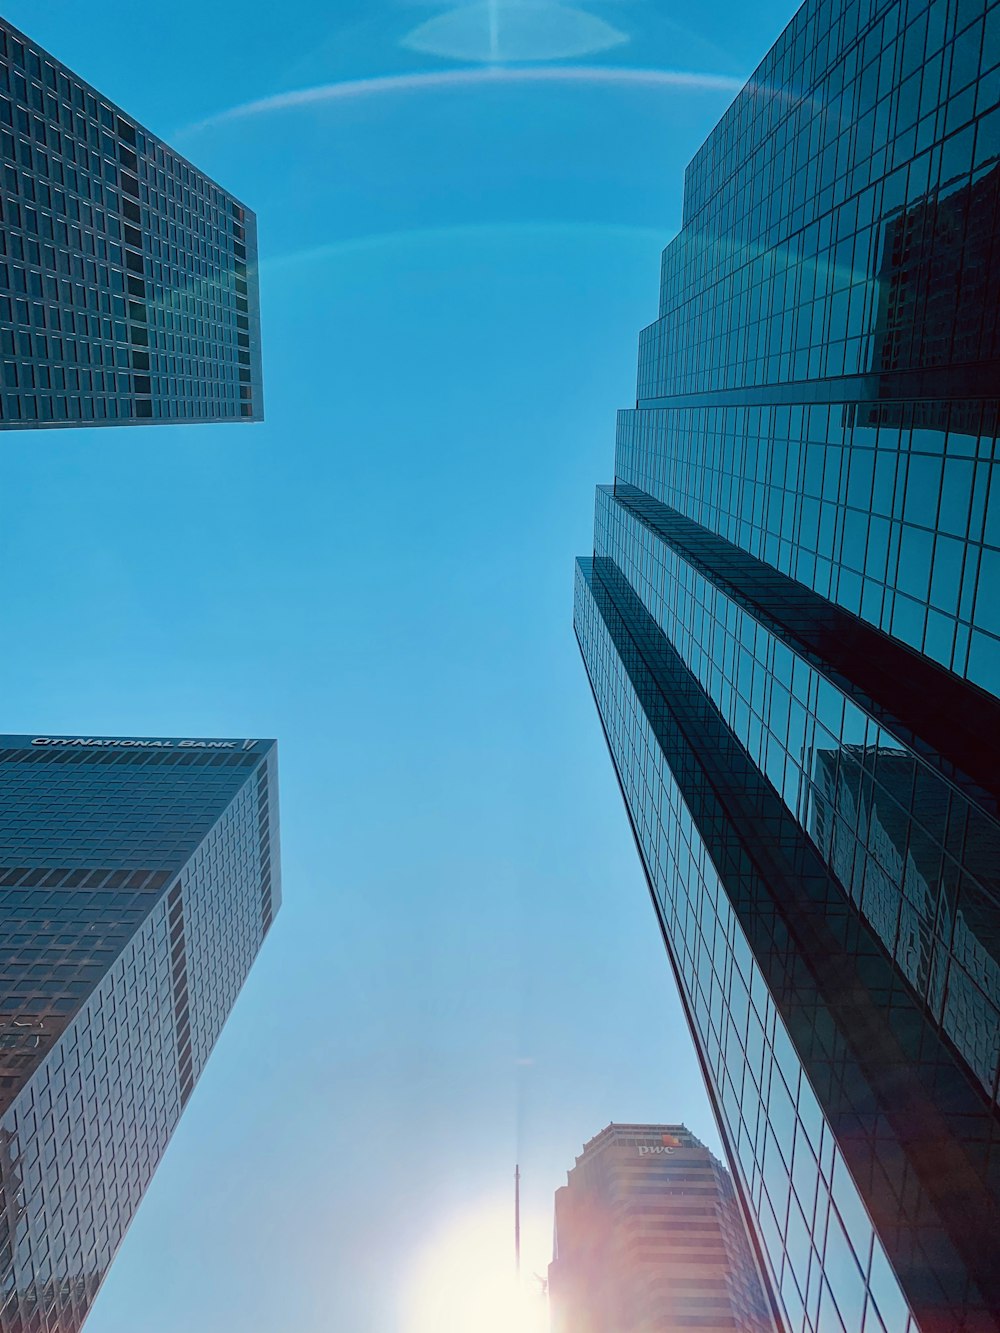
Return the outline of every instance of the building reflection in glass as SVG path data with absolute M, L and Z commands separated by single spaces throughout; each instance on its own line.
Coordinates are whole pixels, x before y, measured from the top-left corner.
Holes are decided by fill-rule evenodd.
M 973 435 L 995 431 L 1000 415 L 996 398 L 1000 352 L 1000 260 L 996 245 L 996 220 L 1000 196 L 1000 165 L 965 185 L 933 192 L 885 221 L 878 278 L 878 306 L 872 338 L 871 368 L 878 400 L 845 413 L 847 423 L 876 426 L 900 425 Z M 907 402 L 886 400 L 883 395 L 892 394 L 895 372 L 915 372 L 904 381 Z
M 885 747 L 844 746 L 838 750 L 819 749 L 814 752 L 814 798 L 810 831 L 836 875 L 914 989 L 923 1000 L 991 1098 L 995 1095 L 1000 1053 L 1000 921 L 995 906 L 1000 868 L 1000 826 L 964 808 L 961 864 L 942 850 L 956 841 L 956 819 L 961 802 L 944 783 L 918 783 L 918 762 L 904 750 Z

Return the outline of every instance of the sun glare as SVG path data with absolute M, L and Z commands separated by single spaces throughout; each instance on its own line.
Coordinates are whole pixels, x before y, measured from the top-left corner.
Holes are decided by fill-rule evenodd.
M 454 1220 L 430 1241 L 417 1257 L 412 1278 L 404 1295 L 402 1327 L 405 1333 L 545 1333 L 547 1322 L 546 1302 L 538 1280 L 534 1277 L 528 1255 L 536 1251 L 531 1228 L 523 1228 L 526 1245 L 520 1282 L 514 1273 L 512 1208 L 486 1207 Z

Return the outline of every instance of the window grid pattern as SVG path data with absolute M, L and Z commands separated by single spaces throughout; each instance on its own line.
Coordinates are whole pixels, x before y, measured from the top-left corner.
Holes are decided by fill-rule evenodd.
M 246 783 L 228 809 L 199 846 L 182 874 L 187 966 L 191 1013 L 193 1073 L 198 1078 L 262 943 L 265 934 L 260 907 L 261 865 L 257 822 L 259 803 L 256 780 Z
M 11 26 L 0 22 L 0 428 L 179 421 L 260 420 L 262 416 L 255 218 L 251 212 Z
M 870 1316 L 845 1268 L 825 1253 L 829 1217 L 759 1185 L 784 1148 L 794 1178 L 798 1076 L 808 1079 L 890 1258 L 896 1294 L 905 1291 L 923 1331 L 996 1329 L 1000 1294 L 988 1241 L 1000 1224 L 996 1107 L 1000 994 L 995 766 L 969 718 L 995 719 L 1000 677 L 1000 491 L 996 451 L 1000 406 L 1000 4 L 995 0 L 807 0 L 687 171 L 683 232 L 663 253 L 659 318 L 640 338 L 637 408 L 619 416 L 615 489 L 599 496 L 594 569 L 616 571 L 578 588 L 578 635 L 716 1105 L 792 1328 L 859 1330 Z M 716 945 L 718 912 L 693 914 L 680 889 L 720 880 L 795 1052 L 783 1085 L 747 1077 L 761 1046 L 739 990 L 733 1010 L 730 953 Z M 944 1169 L 928 1158 L 931 1142 L 961 1185 L 962 1209 L 938 1185 Z M 821 1256 L 836 1313 L 829 1314 L 803 1247 Z M 783 602 L 816 629 L 796 636 L 772 609 Z M 856 640 L 825 655 L 814 644 L 854 625 Z M 887 1327 L 907 1320 L 883 1293 L 874 1300 Z M 697 830 L 683 859 L 673 850 L 688 822 Z M 675 514 L 669 534 L 651 516 L 657 503 Z M 851 1243 L 866 1233 L 837 1203 Z M 917 665 L 903 684 L 891 673 L 908 659 Z M 858 657 L 885 646 L 870 672 Z M 863 1243 L 852 1259 L 870 1281 Z
M 612 559 L 801 827 L 813 839 L 844 888 L 863 913 L 936 1023 L 954 1044 L 994 1104 L 1000 1094 L 1000 936 L 991 921 L 1000 891 L 1000 828 L 935 771 L 923 765 L 837 687 L 688 564 L 603 488 L 598 491 L 594 552 Z M 991 1128 L 1000 1145 L 1000 1121 Z
M 591 592 L 586 562 L 578 563 L 574 624 L 680 984 L 737 1170 L 760 1229 L 766 1266 L 791 1333 L 917 1333 L 917 1326 L 795 1050 L 695 822 L 675 780 Z
M 117 754 L 109 764 L 101 753 L 89 753 L 88 761 L 59 764 L 52 750 L 28 752 L 35 762 L 0 762 L 0 866 L 15 866 L 24 862 L 33 867 L 97 866 L 113 865 L 123 870 L 184 863 L 246 779 L 248 768 L 260 760 L 252 755 L 247 767 L 216 767 L 198 763 L 180 768 L 153 762 L 122 762 Z
M 841 406 L 706 407 L 620 413 L 615 473 L 618 480 L 638 487 L 970 681 L 994 693 L 1000 676 L 1000 601 L 992 593 L 1000 584 L 1000 481 L 995 430 L 979 435 L 889 424 L 864 428 L 846 425 Z
M 120 955 L 3 1119 L 3 1188 L 7 1206 L 6 1235 L 1 1223 L 3 1291 L 0 1322 L 6 1333 L 58 1333 L 79 1328 L 167 1143 L 180 1111 L 165 902 L 161 901 Z
M 927 208 L 928 197 L 974 190 L 988 174 L 991 210 L 996 198 L 1000 136 L 997 84 L 1000 62 L 1000 6 L 987 0 L 973 4 L 862 0 L 848 6 L 824 0 L 803 6 L 687 170 L 683 231 L 662 256 L 660 319 L 641 338 L 639 399 L 739 385 L 763 385 L 862 374 L 883 363 L 878 333 L 885 246 L 900 215 Z M 1000 334 L 995 297 L 1000 288 L 1000 270 L 986 252 L 976 284 L 940 311 L 947 324 L 937 337 L 939 360 L 988 360 L 1000 356 Z M 948 262 L 980 238 L 980 209 L 962 209 L 955 232 L 941 233 L 922 261 L 942 267 L 942 284 L 954 289 Z M 896 338 L 897 365 L 928 364 L 907 358 L 919 345 Z
M 274 743 L 258 742 L 246 753 L 146 748 L 31 747 L 31 738 L 3 737 L 0 742 L 0 915 L 5 925 L 0 967 L 0 1325 L 5 1333 L 77 1333 L 266 933 L 261 817 L 277 839 Z M 276 863 L 267 865 L 267 903 L 275 911 L 280 897 Z
M 1000 3 L 866 0 L 847 6 L 821 0 L 804 5 L 688 169 L 683 232 L 663 253 L 660 319 L 641 337 L 638 406 L 656 413 L 647 421 L 623 421 L 616 475 L 663 499 L 977 684 L 992 690 L 1000 674 L 1000 612 L 990 590 L 1000 579 L 1000 486 L 994 479 L 1000 368 Z M 652 456 L 643 449 L 651 434 L 660 436 Z

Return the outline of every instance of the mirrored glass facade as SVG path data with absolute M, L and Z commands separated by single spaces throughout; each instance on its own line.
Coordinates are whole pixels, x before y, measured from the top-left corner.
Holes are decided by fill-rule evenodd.
M 242 204 L 16 29 L 0 18 L 0 429 L 192 421 L 257 421 L 263 418 L 255 216 Z
M 862 0 L 849 6 L 808 0 L 687 170 L 683 230 L 663 254 L 659 319 L 641 335 L 637 408 L 620 414 L 613 486 L 598 489 L 593 556 L 577 566 L 576 631 L 744 1208 L 787 1328 L 797 1333 L 995 1333 L 1000 1327 L 1000 774 L 1000 481 L 995 466 L 1000 381 L 1000 4 Z
M 0 740 L 0 1328 L 3 1333 L 74 1333 L 79 1329 L 277 910 L 280 901 L 276 751 L 272 741 L 214 741 L 2 736 Z
M 729 1173 L 683 1125 L 612 1124 L 587 1143 L 555 1199 L 554 1257 L 549 1269 L 549 1297 L 553 1333 L 712 1333 L 776 1333 L 770 1305 L 748 1242 Z

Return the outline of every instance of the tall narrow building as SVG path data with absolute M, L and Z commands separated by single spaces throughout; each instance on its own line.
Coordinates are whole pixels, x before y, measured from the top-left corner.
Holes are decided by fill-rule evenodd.
M 280 904 L 276 754 L 274 742 L 5 736 L 0 738 L 0 1324 L 1 1333 L 77 1333 Z
M 0 19 L 0 378 L 0 428 L 150 424 L 159 422 L 260 421 L 263 415 L 255 218 L 252 212 L 113 103 L 4 20 Z
M 774 1333 L 770 1305 L 753 1258 L 729 1173 L 683 1125 L 612 1124 L 587 1143 L 555 1199 L 554 1257 L 548 1273 L 553 1333 L 711 1333 Z
M 1000 473 L 996 456 L 1000 381 L 1000 5 L 986 0 L 866 0 L 847 6 L 808 0 L 687 169 L 682 232 L 663 252 L 658 319 L 640 337 L 638 405 L 619 416 L 614 485 L 598 489 L 593 555 L 577 565 L 575 629 L 742 1204 L 787 1328 L 798 1333 L 996 1333 L 1000 1328 L 1000 766 Z

